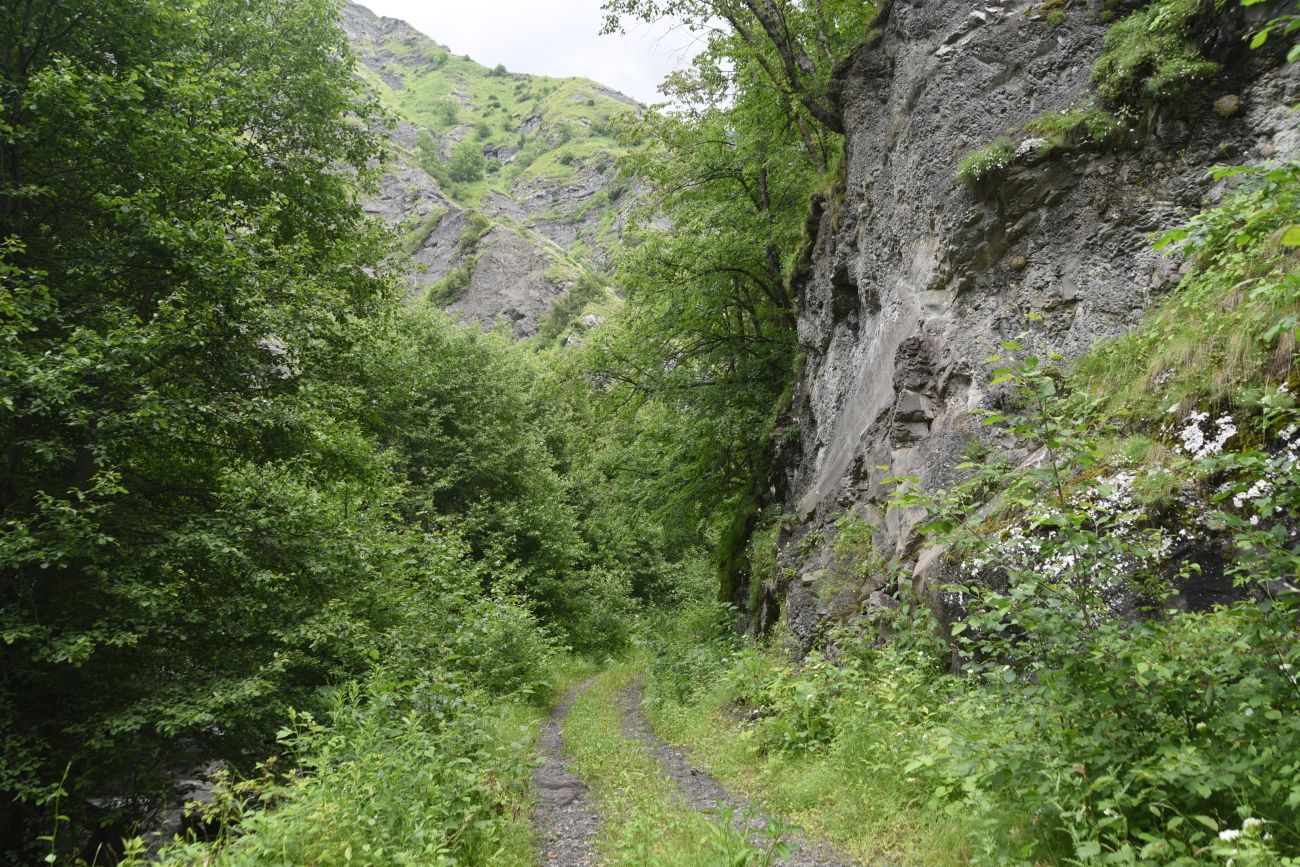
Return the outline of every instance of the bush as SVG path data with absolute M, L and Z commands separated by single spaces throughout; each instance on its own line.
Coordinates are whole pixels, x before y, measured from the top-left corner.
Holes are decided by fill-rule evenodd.
M 449 163 L 449 173 L 452 179 L 459 182 L 474 182 L 482 179 L 484 174 L 486 161 L 481 147 L 468 139 L 463 139 L 453 146 Z
M 425 298 L 428 303 L 440 307 L 445 307 L 459 298 L 468 287 L 473 277 L 477 264 L 477 257 L 470 256 L 451 268 L 439 279 L 429 286 L 426 292 Z
M 742 645 L 733 627 L 736 617 L 735 608 L 719 603 L 693 603 L 651 621 L 644 631 L 644 641 L 651 653 L 646 695 L 651 703 L 668 701 L 683 704 L 692 700 L 700 690 L 715 684 L 720 676 L 731 668 Z
M 1112 113 L 1090 105 L 1066 111 L 1045 113 L 1027 124 L 1024 129 L 1032 135 L 1045 138 L 1048 151 L 1091 145 L 1107 147 L 1119 145 L 1132 130 L 1128 127 L 1131 122 L 1128 111 Z
M 413 254 L 421 249 L 440 224 L 446 213 L 445 209 L 433 208 L 430 212 L 421 222 L 401 243 L 402 250 L 408 255 Z
M 559 297 L 555 300 L 539 322 L 536 340 L 542 343 L 549 343 L 559 337 L 577 318 L 588 305 L 601 301 L 608 296 L 603 280 L 589 272 L 583 271 L 575 283 Z M 555 282 L 568 275 L 548 271 L 547 278 Z
M 433 108 L 434 113 L 439 122 L 442 126 L 449 127 L 453 126 L 459 121 L 460 105 L 454 98 L 445 98 L 436 102 Z
M 494 225 L 487 217 L 477 212 L 471 212 L 458 240 L 458 252 L 463 256 L 472 255 L 476 250 L 480 240 L 491 231 Z
M 162 864 L 231 867 L 269 863 L 343 865 L 485 864 L 528 857 L 528 831 L 516 818 L 526 798 L 533 767 L 529 741 L 517 731 L 524 721 L 519 715 L 493 707 L 459 680 L 433 675 L 411 684 L 378 672 L 364 684 L 348 684 L 337 690 L 325 722 L 297 713 L 280 735 L 286 758 L 297 765 L 284 775 L 273 760 L 264 766 L 264 776 L 243 783 L 227 777 L 201 815 L 222 830 L 212 844 L 185 843 L 163 853 Z M 151 863 L 141 858 L 124 861 L 126 867 Z

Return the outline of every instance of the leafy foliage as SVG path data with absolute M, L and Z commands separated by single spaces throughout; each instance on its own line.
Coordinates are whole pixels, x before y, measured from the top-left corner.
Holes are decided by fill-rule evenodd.
M 374 614 L 366 585 L 389 566 L 384 513 L 391 496 L 381 456 L 372 454 L 346 411 L 356 398 L 333 375 L 365 335 L 353 323 L 390 305 L 395 289 L 381 262 L 386 247 L 356 208 L 355 177 L 378 152 L 367 129 L 373 107 L 359 99 L 329 3 L 268 1 L 251 5 L 213 2 L 173 8 L 129 3 L 30 4 L 3 17 L 5 44 L 31 46 L 4 59 L 3 186 L 0 344 L 5 372 L 0 408 L 8 471 L 0 485 L 0 562 L 5 796 L 30 806 L 53 793 L 70 763 L 70 808 L 109 824 L 161 789 L 167 766 L 196 756 L 235 755 L 273 724 L 285 702 L 305 702 L 327 672 L 359 667 Z
M 966 155 L 959 163 L 956 176 L 958 180 L 969 187 L 974 187 L 994 176 L 1009 165 L 1015 154 L 1016 145 L 1010 138 L 1000 137 L 993 142 Z
M 617 509 L 601 510 L 585 480 L 568 480 L 570 445 L 545 367 L 500 336 L 461 332 L 427 309 L 408 309 L 389 258 L 397 240 L 364 219 L 357 198 L 380 154 L 377 107 L 361 91 L 331 3 L 315 0 L 144 4 L 124 2 L 27 4 L 0 15 L 4 43 L 19 49 L 0 56 L 0 415 L 6 471 L 0 481 L 0 847 L 6 862 L 107 851 L 174 797 L 173 781 L 217 761 L 238 781 L 271 752 L 290 707 L 328 723 L 299 741 L 292 760 L 310 774 L 267 781 L 266 803 L 293 802 L 284 819 L 248 817 L 267 845 L 301 846 L 303 860 L 339 858 L 381 793 L 356 776 L 369 762 L 368 741 L 385 763 L 404 763 L 420 748 L 431 760 L 425 778 L 413 767 L 402 785 L 433 788 L 391 819 L 372 861 L 408 845 L 435 860 L 488 851 L 515 803 L 524 769 L 514 740 L 475 723 L 478 709 L 500 696 L 543 696 L 559 648 L 614 649 L 626 636 L 633 575 L 662 562 L 652 526 L 623 534 Z M 348 818 L 314 849 L 301 818 L 318 807 Z M 246 840 L 221 851 L 235 863 L 263 844 Z M 450 811 L 436 792 L 461 790 L 463 813 Z M 476 245 L 485 222 L 471 219 L 466 246 Z M 411 743 L 400 741 L 400 722 L 409 716 Z
M 471 182 L 481 180 L 484 176 L 486 161 L 481 147 L 468 138 L 464 138 L 453 146 L 449 163 L 449 175 L 452 180 L 460 182 Z
M 862 39 L 875 8 L 860 4 L 607 2 L 610 29 L 626 18 L 652 20 L 669 15 L 708 33 L 706 47 L 690 68 L 671 75 L 662 90 L 684 108 L 678 113 L 649 113 L 634 133 L 643 143 L 625 162 L 626 169 L 648 186 L 650 199 L 627 228 L 617 279 L 627 290 L 627 303 L 616 324 L 592 351 L 592 364 L 620 418 L 622 448 L 648 469 L 628 473 L 628 488 L 685 541 L 729 537 L 720 551 L 742 551 L 758 509 L 766 466 L 767 436 L 794 372 L 794 322 L 789 274 L 804 238 L 803 215 L 811 196 L 828 183 L 840 142 L 827 91 L 831 67 Z M 734 596 L 742 579 L 734 572 L 737 557 L 722 556 L 723 593 Z M 767 27 L 779 15 L 789 29 L 777 34 Z M 729 24 L 723 28 L 705 27 L 716 16 Z
M 1044 137 L 1048 151 L 1084 146 L 1111 147 L 1121 144 L 1131 132 L 1131 112 L 1123 110 L 1112 113 L 1092 105 L 1085 105 L 1065 111 L 1045 113 L 1026 125 L 1025 129 L 1033 135 Z
M 1196 30 L 1218 5 L 1200 0 L 1156 0 L 1138 9 L 1108 29 L 1102 51 L 1094 70 L 1094 80 L 1103 98 L 1115 103 L 1170 99 L 1184 94 L 1197 84 L 1216 76 L 1220 65 L 1205 58 L 1198 43 Z
M 1161 235 L 1158 247 L 1180 247 L 1195 267 L 1138 330 L 1097 348 L 1077 367 L 1079 387 L 1106 399 L 1109 410 L 1160 425 L 1170 410 L 1185 412 L 1248 395 L 1252 385 L 1285 374 L 1295 360 L 1295 329 L 1300 326 L 1295 247 L 1300 245 L 1300 234 L 1292 231 L 1300 221 L 1297 191 L 1300 187 L 1300 168 L 1294 163 L 1214 170 L 1212 176 L 1233 179 L 1240 185 L 1217 206 L 1203 211 L 1184 226 Z

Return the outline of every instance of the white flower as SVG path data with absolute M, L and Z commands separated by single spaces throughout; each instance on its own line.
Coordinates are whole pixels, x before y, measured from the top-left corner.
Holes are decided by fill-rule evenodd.
M 1234 506 L 1241 509 L 1247 501 L 1256 499 L 1273 492 L 1273 485 L 1266 479 L 1258 479 L 1246 491 L 1237 493 L 1233 497 Z
M 1230 842 L 1240 837 L 1241 831 L 1237 829 L 1226 829 L 1218 833 L 1219 838 L 1224 841 Z
M 1015 151 L 1015 156 L 1020 157 L 1035 151 L 1048 143 L 1044 138 L 1029 138 L 1022 142 Z

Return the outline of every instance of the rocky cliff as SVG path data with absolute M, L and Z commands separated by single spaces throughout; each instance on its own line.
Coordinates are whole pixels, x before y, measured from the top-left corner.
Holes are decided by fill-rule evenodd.
M 1034 339 L 1072 359 L 1103 338 L 1123 332 L 1180 279 L 1180 261 L 1153 251 L 1151 233 L 1172 227 L 1223 192 L 1205 173 L 1211 164 L 1255 161 L 1298 150 L 1296 119 L 1285 107 L 1300 98 L 1297 71 L 1245 47 L 1249 9 L 1221 17 L 1200 39 L 1206 55 L 1221 64 L 1220 73 L 1179 100 L 1147 103 L 1118 114 L 1124 128 L 1111 130 L 1105 143 L 1080 136 L 1045 141 L 1041 119 L 1099 106 L 1092 77 L 1111 15 L 1098 2 L 1042 5 L 1014 0 L 975 5 L 959 0 L 900 0 L 887 12 L 877 37 L 842 67 L 841 94 L 847 133 L 847 165 L 842 188 L 819 217 L 809 274 L 798 287 L 798 335 L 805 359 L 788 416 L 776 433 L 773 490 L 793 519 L 778 539 L 782 575 L 765 587 L 769 600 L 784 598 L 788 626 L 805 649 L 825 623 L 887 604 L 897 590 L 874 579 L 859 587 L 826 586 L 834 519 L 851 510 L 873 527 L 875 549 L 924 584 L 933 579 L 913 512 L 885 509 L 888 476 L 912 475 L 931 488 L 948 482 L 971 443 L 995 437 L 971 411 L 999 403 L 986 357 L 1026 328 L 1026 312 L 1042 314 Z M 995 171 L 967 185 L 957 179 L 962 158 L 1003 137 Z M 1015 442 L 995 443 L 1015 454 Z M 1262 21 L 1276 6 L 1252 17 Z
M 341 24 L 361 64 L 360 75 L 394 116 L 389 161 L 378 193 L 366 203 L 367 211 L 402 229 L 411 263 L 411 289 L 459 315 L 462 321 L 478 320 L 486 327 L 503 320 L 520 336 L 533 335 L 556 301 L 573 287 L 598 285 L 610 262 L 626 212 L 637 196 L 615 166 L 623 149 L 618 140 L 619 124 L 642 109 L 633 99 L 586 79 L 558 79 L 487 68 L 443 46 L 401 21 L 377 16 L 358 4 L 345 6 Z M 599 317 L 613 296 L 587 290 L 584 304 L 566 304 L 567 311 Z M 479 165 L 464 173 L 454 165 L 458 146 L 468 149 Z M 551 328 L 582 329 L 582 315 Z

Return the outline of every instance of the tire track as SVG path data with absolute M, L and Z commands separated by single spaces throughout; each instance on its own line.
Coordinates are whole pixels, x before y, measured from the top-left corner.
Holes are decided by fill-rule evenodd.
M 691 808 L 703 812 L 720 809 L 731 810 L 733 825 L 748 834 L 752 845 L 760 846 L 766 842 L 759 833 L 769 826 L 769 818 L 753 809 L 749 800 L 729 792 L 713 777 L 691 765 L 685 750 L 661 740 L 651 728 L 641 706 L 643 689 L 640 681 L 634 681 L 620 696 L 619 702 L 622 727 L 625 735 L 642 743 L 657 760 L 665 774 L 675 781 L 684 799 Z M 812 843 L 798 833 L 784 838 L 792 847 L 792 853 L 776 863 L 790 867 L 851 867 L 851 863 L 837 856 L 824 846 Z
M 569 770 L 564 751 L 562 725 L 578 696 L 589 687 L 595 678 L 591 678 L 569 690 L 552 710 L 539 738 L 539 752 L 543 760 L 534 773 L 534 785 L 538 798 L 533 814 L 533 824 L 537 830 L 536 863 L 563 867 L 592 867 L 596 862 L 596 838 L 600 829 L 600 818 L 590 797 L 587 786 Z

